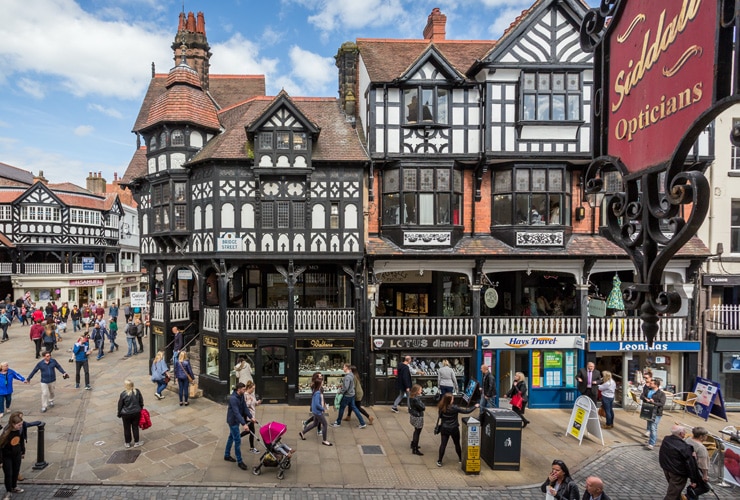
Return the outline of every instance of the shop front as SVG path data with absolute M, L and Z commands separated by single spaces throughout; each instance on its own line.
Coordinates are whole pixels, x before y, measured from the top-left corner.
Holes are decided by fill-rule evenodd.
M 608 370 L 612 373 L 617 384 L 617 392 L 615 400 L 625 406 L 629 397 L 629 391 L 623 388 L 635 389 L 639 382 L 637 374 L 649 369 L 654 377 L 662 378 L 663 382 L 662 386 L 666 391 L 674 393 L 690 390 L 694 387 L 685 388 L 685 382 L 692 383 L 696 373 L 696 367 L 701 346 L 701 342 L 664 342 L 656 341 L 650 349 L 646 342 L 635 341 L 603 342 L 589 342 L 589 358 L 593 360 L 600 371 Z M 693 370 L 689 365 L 686 360 L 688 356 L 693 356 Z
M 506 336 L 481 336 L 480 348 L 482 362 L 490 366 L 498 384 L 498 394 L 500 398 L 511 388 L 515 373 L 520 372 L 525 375 L 529 390 L 529 408 L 571 408 L 578 394 L 575 377 L 578 369 L 583 363 L 585 339 L 581 336 L 573 335 L 542 335 L 536 336 L 516 335 Z
M 711 334 L 706 337 L 709 360 L 708 379 L 719 382 L 726 408 L 735 411 L 740 411 L 740 335 L 724 336 L 717 334 Z
M 300 404 L 309 404 L 312 395 L 311 386 L 311 381 L 313 374 L 318 372 L 323 375 L 324 383 L 324 396 L 330 402 L 341 387 L 344 374 L 343 367 L 345 363 L 357 365 L 359 361 L 353 357 L 353 352 L 355 343 L 354 339 L 345 338 L 333 339 L 324 339 L 311 338 L 307 339 L 295 339 L 295 351 L 297 358 L 297 384 L 293 382 L 295 401 Z
M 406 355 L 411 356 L 412 360 L 409 366 L 413 383 L 422 386 L 422 398 L 431 402 L 439 391 L 438 382 L 438 370 L 446 361 L 456 374 L 457 384 L 456 393 L 461 394 L 472 375 L 475 379 L 475 363 L 476 337 L 472 336 L 439 337 L 429 336 L 420 337 L 416 336 L 400 337 L 372 337 L 371 342 L 372 353 L 370 363 L 370 369 L 373 403 L 391 404 L 399 393 L 396 384 L 399 366 Z

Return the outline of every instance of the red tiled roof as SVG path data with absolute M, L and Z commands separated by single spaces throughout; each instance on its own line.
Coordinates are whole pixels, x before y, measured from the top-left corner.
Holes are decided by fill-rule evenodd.
M 197 72 L 184 65 L 174 68 L 168 76 L 165 91 L 156 98 L 149 109 L 148 115 L 141 126 L 137 131 L 143 131 L 161 122 L 178 123 L 191 123 L 201 127 L 218 130 L 220 126 L 218 119 L 216 106 L 200 86 Z
M 362 161 L 368 158 L 361 144 L 357 132 L 346 119 L 339 106 L 339 101 L 335 98 L 289 97 L 291 101 L 308 119 L 319 127 L 321 131 L 317 141 L 313 143 L 312 161 Z M 209 159 L 231 159 L 248 160 L 246 127 L 261 117 L 264 112 L 274 101 L 274 97 L 257 97 L 222 111 L 219 115 L 225 130 L 213 139 L 192 159 L 193 163 Z
M 27 186 L 23 186 L 22 185 L 23 189 L 0 189 L 0 203 L 6 204 L 11 203 L 27 191 Z
M 368 255 L 376 257 L 394 256 L 419 257 L 433 257 L 448 256 L 453 257 L 468 256 L 526 258 L 561 258 L 565 259 L 593 257 L 598 258 L 628 258 L 626 252 L 607 238 L 600 236 L 573 234 L 565 246 L 560 248 L 546 247 L 539 248 L 513 247 L 491 236 L 464 237 L 454 248 L 442 250 L 428 250 L 402 249 L 387 239 L 375 236 L 369 237 L 366 242 L 366 250 Z M 677 258 L 703 258 L 708 256 L 712 253 L 698 237 L 694 237 L 676 253 Z
M 416 40 L 386 39 L 357 39 L 357 45 L 371 81 L 376 82 L 389 82 L 403 75 L 432 44 L 448 62 L 460 73 L 464 75 L 473 64 L 491 50 L 496 43 L 494 40 L 449 40 L 432 42 L 426 39 Z
M 147 162 L 146 155 L 147 147 L 142 145 L 135 152 L 124 174 L 121 179 L 121 184 L 128 184 L 137 178 L 144 177 L 147 173 Z

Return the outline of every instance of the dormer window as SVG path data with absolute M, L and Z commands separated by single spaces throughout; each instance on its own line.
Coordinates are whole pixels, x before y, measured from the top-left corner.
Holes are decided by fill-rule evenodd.
M 156 150 L 157 148 L 157 143 L 156 136 L 154 135 L 150 138 L 149 143 L 149 150 L 152 151 Z
M 431 88 L 420 86 L 403 90 L 404 103 L 403 106 L 405 124 L 437 124 L 446 125 L 448 122 L 448 116 L 449 94 L 447 89 L 432 87 Z
M 274 144 L 274 149 L 283 151 L 288 150 L 303 151 L 307 150 L 307 146 L 308 138 L 305 132 L 286 130 L 271 132 L 260 132 L 258 135 L 258 149 L 263 151 L 268 150 L 272 150 Z
M 259 139 L 258 148 L 262 150 L 273 150 L 273 132 L 263 132 L 259 134 Z

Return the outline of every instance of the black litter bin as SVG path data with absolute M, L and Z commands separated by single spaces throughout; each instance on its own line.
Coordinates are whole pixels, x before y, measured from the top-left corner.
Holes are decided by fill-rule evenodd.
M 520 470 L 522 418 L 512 410 L 499 408 L 487 408 L 481 439 L 481 457 L 492 470 Z

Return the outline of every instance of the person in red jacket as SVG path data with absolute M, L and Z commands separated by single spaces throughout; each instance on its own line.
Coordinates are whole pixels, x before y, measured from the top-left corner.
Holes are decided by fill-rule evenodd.
M 42 307 L 38 307 L 40 308 L 35 309 L 33 313 L 32 314 L 32 318 L 33 322 L 40 322 L 45 320 L 45 313 Z
M 42 339 L 46 328 L 42 325 L 41 321 L 35 321 L 30 330 L 30 338 L 35 344 L 35 355 L 36 359 L 40 358 L 40 354 L 42 343 Z

